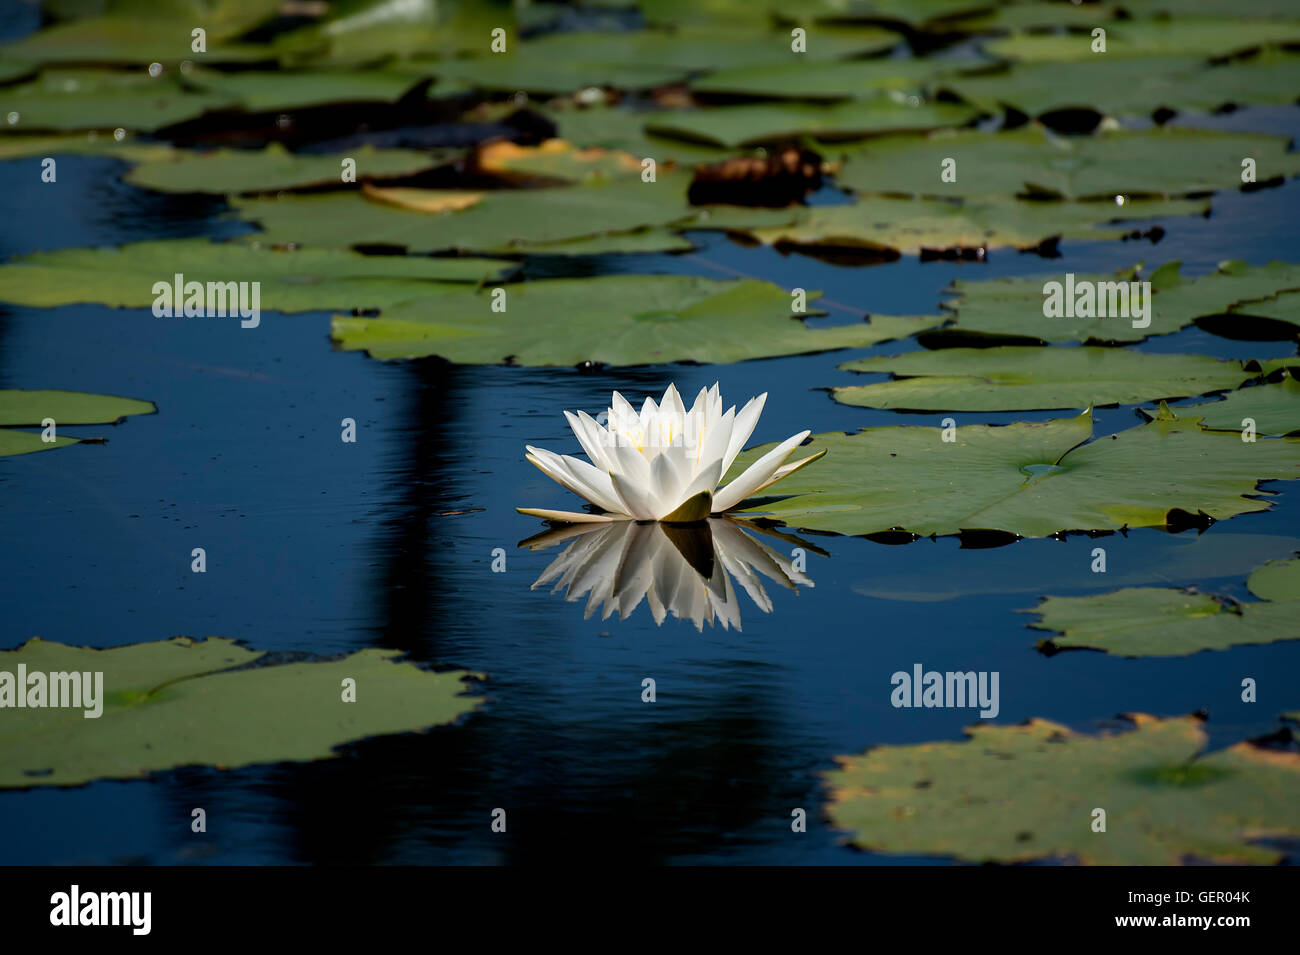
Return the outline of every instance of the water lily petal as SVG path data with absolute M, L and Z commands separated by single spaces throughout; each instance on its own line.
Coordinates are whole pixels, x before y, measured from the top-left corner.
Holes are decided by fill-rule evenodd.
M 734 425 L 730 436 L 729 443 L 724 460 L 724 473 L 731 465 L 751 436 L 764 407 L 767 393 L 761 395 L 750 400 L 736 416 Z
M 757 460 L 739 476 L 714 496 L 714 512 L 718 513 L 734 507 L 761 487 L 766 486 L 783 461 L 811 432 L 806 430 L 789 438 Z
M 618 513 L 623 511 L 607 473 L 580 459 L 559 455 L 544 449 L 527 446 L 528 453 L 526 457 L 548 476 L 580 496 L 606 511 Z
M 570 523 L 602 523 L 628 519 L 627 515 L 594 514 L 586 512 L 576 512 L 536 508 L 517 507 L 516 511 L 521 514 L 537 517 L 548 520 Z
M 622 502 L 620 509 L 630 514 L 638 520 L 656 520 L 658 516 L 656 512 L 656 502 L 653 497 L 626 476 L 611 472 L 610 476 L 613 487 Z

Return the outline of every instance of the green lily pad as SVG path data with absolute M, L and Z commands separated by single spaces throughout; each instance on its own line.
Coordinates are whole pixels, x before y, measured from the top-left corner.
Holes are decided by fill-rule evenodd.
M 125 179 L 132 184 L 162 192 L 249 193 L 268 193 L 305 187 L 341 183 L 342 159 L 355 159 L 356 180 L 397 178 L 413 175 L 445 162 L 452 154 L 444 156 L 408 150 L 379 150 L 366 146 L 338 155 L 294 154 L 273 142 L 260 151 L 240 150 L 219 150 L 207 153 L 181 153 L 165 159 L 140 164 L 126 174 Z
M 682 252 L 691 250 L 696 247 L 688 240 L 676 233 L 662 229 L 648 229 L 550 242 L 521 242 L 512 244 L 507 251 L 512 254 L 581 256 L 611 254 Z
M 1243 446 L 1238 435 L 1200 429 L 1194 421 L 1166 415 L 1113 436 L 1092 440 L 1091 415 L 1001 426 L 966 425 L 955 428 L 955 442 L 943 442 L 939 425 L 874 427 L 853 434 L 829 433 L 812 436 L 807 451 L 829 450 L 814 474 L 800 472 L 785 478 L 773 492 L 775 500 L 752 504 L 741 516 L 775 518 L 797 527 L 856 535 L 901 530 L 921 535 L 952 535 L 968 530 L 1000 531 L 1027 537 L 1045 537 L 1064 530 L 1118 530 L 1125 527 L 1166 526 L 1171 511 L 1202 512 L 1216 520 L 1270 508 L 1271 504 L 1256 487 L 1260 480 L 1300 478 L 1300 442 L 1287 438 Z M 772 447 L 743 452 L 732 467 L 734 473 Z
M 127 136 L 119 141 L 112 135 L 93 131 L 55 134 L 8 135 L 0 140 L 0 160 L 67 155 L 103 155 L 118 158 L 128 162 L 140 162 L 170 158 L 179 153 L 173 146 L 160 143 L 142 143 Z
M 557 96 L 589 87 L 603 87 L 633 91 L 650 89 L 678 82 L 686 75 L 682 69 L 608 61 L 556 59 L 549 54 L 529 51 L 510 56 L 451 60 L 438 64 L 436 70 L 440 80 L 490 91 L 526 93 L 545 96 Z
M 1168 263 L 1145 276 L 1151 283 L 1151 324 L 1145 328 L 1134 328 L 1131 321 L 1112 318 L 1046 318 L 1043 313 L 1046 281 L 1065 283 L 1065 274 L 971 282 L 955 281 L 950 288 L 960 297 L 944 306 L 955 310 L 955 328 L 964 335 L 1003 336 L 1047 342 L 1089 341 L 1134 342 L 1149 336 L 1174 333 L 1199 317 L 1223 313 L 1235 303 L 1265 297 L 1284 289 L 1300 287 L 1300 266 L 1277 262 L 1254 268 L 1239 262 L 1224 262 L 1215 273 L 1197 278 L 1183 278 L 1179 262 Z M 1111 275 L 1085 274 L 1074 277 L 1074 288 L 1081 288 L 1080 282 L 1125 282 L 1135 277 L 1132 269 Z M 1244 306 L 1253 315 L 1256 309 Z
M 1104 594 L 1079 597 L 1049 597 L 1027 612 L 1040 615 L 1031 627 L 1056 633 L 1048 642 L 1056 648 L 1090 648 L 1125 657 L 1180 656 L 1206 650 L 1219 650 L 1246 644 L 1261 644 L 1300 638 L 1295 622 L 1300 592 L 1300 559 L 1273 561 L 1252 572 L 1246 585 L 1261 601 L 1241 604 L 1191 590 L 1167 588 L 1127 588 Z
M 644 131 L 646 122 L 658 113 L 611 107 L 591 107 L 550 110 L 545 114 L 556 123 L 559 137 L 579 147 L 618 150 L 640 158 L 651 157 L 659 163 L 675 162 L 685 164 L 717 161 L 735 155 L 736 151 L 716 146 L 657 136 Z
M 114 423 L 129 415 L 155 413 L 157 407 L 151 402 L 115 396 L 55 390 L 0 389 L 0 425 L 42 427 L 46 418 L 54 419 L 56 426 L 90 424 Z M 59 435 L 56 428 L 55 440 L 46 442 L 41 433 L 0 428 L 0 457 L 30 453 L 78 443 L 80 439 Z
M 1228 311 L 1233 314 L 1240 314 L 1273 319 L 1300 327 L 1300 293 L 1277 294 L 1267 299 L 1234 304 Z M 1300 275 L 1300 268 L 1296 271 Z
M 505 0 L 442 0 L 436 3 L 405 0 L 366 0 L 344 4 L 333 4 L 323 20 L 277 36 L 271 45 L 276 56 L 289 65 L 361 66 L 418 56 L 454 57 L 464 55 L 489 54 L 493 28 L 505 29 L 508 45 L 518 44 L 520 24 L 516 11 L 526 11 L 528 7 Z
M 1018 64 L 994 74 L 947 76 L 936 84 L 980 108 L 1012 107 L 1032 117 L 1068 108 L 1089 109 L 1111 116 L 1151 115 L 1157 108 L 1212 111 L 1227 104 L 1294 103 L 1300 84 L 1300 55 L 1269 50 L 1253 58 L 1208 66 L 1201 57 L 1185 56 Z
M 539 189 L 500 190 L 483 194 L 481 201 L 462 210 L 433 213 L 423 212 L 353 194 L 286 196 L 276 199 L 238 199 L 231 202 L 243 218 L 260 223 L 265 231 L 255 238 L 274 245 L 291 243 L 310 246 L 347 246 L 386 245 L 403 247 L 412 252 L 454 251 L 509 252 L 524 244 L 570 240 L 672 224 L 695 214 L 685 201 L 686 175 L 664 173 L 653 183 L 643 183 L 639 176 L 593 180 L 574 186 Z M 440 190 L 404 190 L 395 200 L 413 206 L 440 198 Z
M 691 87 L 696 93 L 736 95 L 778 99 L 837 100 L 872 98 L 884 90 L 918 94 L 934 79 L 954 72 L 959 67 L 954 63 L 924 59 L 875 58 L 866 60 L 846 60 L 808 63 L 804 61 L 717 71 L 691 81 Z M 969 69 L 972 64 L 962 61 L 960 69 Z
M 1287 137 L 1171 128 L 1104 131 L 1085 137 L 1056 137 L 1037 125 L 1004 132 L 940 131 L 927 136 L 882 137 L 848 151 L 837 179 L 841 185 L 865 193 L 895 193 L 942 196 L 1015 195 L 1080 199 L 1106 197 L 1173 196 L 1240 188 L 1243 156 L 1256 159 L 1258 180 L 1300 173 L 1300 153 L 1287 152 Z M 942 182 L 940 176 L 943 159 L 956 159 L 956 182 Z
M 892 373 L 896 379 L 872 384 L 832 388 L 832 396 L 841 403 L 864 407 L 946 411 L 1007 411 L 1068 408 L 1137 403 L 1203 394 L 1236 387 L 1250 377 L 1241 363 L 1188 354 L 1152 354 L 1102 347 L 1055 348 L 1005 346 L 990 348 L 956 348 L 863 359 L 840 365 L 841 370 Z
M 55 390 L 0 389 L 0 425 L 17 426 L 40 426 L 45 418 L 53 418 L 58 425 L 74 425 L 114 423 L 130 415 L 155 413 L 157 409 L 153 402 L 107 395 Z
M 1109 223 L 1205 213 L 1209 202 L 1198 200 L 1133 200 L 1120 207 L 1105 202 L 1029 202 L 1008 198 L 979 198 L 961 202 L 937 199 L 864 196 L 852 204 L 813 206 L 792 225 L 750 229 L 754 239 L 769 245 L 847 250 L 895 250 L 902 254 L 917 254 L 925 250 L 1014 248 L 1033 249 L 1054 238 L 1109 239 L 1130 233 L 1134 227 Z
M 1070 33 L 1020 33 L 984 43 L 985 52 L 993 56 L 1027 62 L 1085 60 L 1090 58 L 1153 57 L 1169 55 L 1193 55 L 1207 57 L 1220 57 L 1257 47 L 1300 42 L 1300 21 L 1257 21 L 1242 19 L 1205 19 L 1129 20 L 1106 25 L 1106 48 L 1104 53 L 1094 53 L 1091 48 L 1093 41 L 1090 30 Z
M 296 109 L 322 104 L 364 101 L 395 102 L 415 84 L 416 78 L 405 72 L 378 70 L 332 70 L 274 71 L 246 70 L 234 72 L 194 68 L 183 76 L 187 85 L 240 104 L 244 109 L 255 112 Z
M 273 58 L 263 46 L 232 42 L 222 36 L 229 36 L 215 17 L 192 12 L 182 18 L 159 17 L 156 8 L 133 16 L 93 17 L 54 24 L 24 38 L 0 47 L 0 56 L 38 63 L 78 62 L 147 65 L 153 61 L 172 66 L 187 60 L 214 63 L 239 63 Z M 207 30 L 206 53 L 193 52 L 191 31 L 200 25 Z
M 1278 383 L 1242 388 L 1227 395 L 1224 400 L 1187 407 L 1186 413 L 1201 415 L 1203 426 L 1210 429 L 1242 432 L 1244 418 L 1253 419 L 1256 434 L 1270 436 L 1294 435 L 1300 432 L 1300 381 L 1288 376 Z
M 102 673 L 102 713 L 88 720 L 84 707 L 8 709 L 0 744 L 0 787 L 67 786 L 104 778 L 127 779 L 186 765 L 207 765 L 228 769 L 263 763 L 325 759 L 337 755 L 337 746 L 368 737 L 419 730 L 452 722 L 475 707 L 482 699 L 461 695 L 467 671 L 435 673 L 393 661 L 400 651 L 367 649 L 338 660 L 245 667 L 264 655 L 215 636 L 199 642 L 181 638 L 104 650 L 74 647 L 33 639 L 16 650 L 0 653 L 0 672 L 14 673 L 24 664 L 30 681 L 34 673 Z M 355 702 L 343 702 L 343 681 L 355 680 Z
M 369 256 L 337 249 L 276 250 L 237 243 L 218 243 L 196 238 L 147 241 L 114 248 L 77 248 L 37 253 L 0 265 L 0 301 L 39 307 L 84 303 L 136 308 L 151 307 L 157 298 L 153 285 L 182 273 L 186 282 L 261 282 L 260 308 L 286 312 L 380 308 L 428 294 L 449 282 L 475 283 L 498 278 L 514 267 L 512 263 L 491 259 Z
M 652 113 L 646 119 L 646 130 L 651 133 L 731 148 L 808 135 L 847 138 L 880 132 L 919 131 L 966 124 L 978 115 L 977 111 L 963 105 L 920 103 L 912 105 L 887 96 L 828 105 L 784 103 L 763 103 Z
M 143 71 L 124 73 L 101 70 L 49 70 L 28 83 L 0 88 L 0 114 L 18 113 L 18 120 L 10 125 L 9 130 L 30 131 L 119 128 L 150 132 L 167 125 L 195 117 L 209 110 L 230 105 L 230 101 L 221 95 L 187 92 L 174 80 L 164 77 L 153 78 Z
M 1300 805 L 1293 796 L 1300 779 L 1300 755 L 1264 749 L 1245 742 L 1207 754 L 1207 734 L 1193 716 L 1163 720 L 1138 714 L 1131 732 L 1091 737 L 1039 718 L 1018 726 L 975 725 L 966 730 L 969 741 L 876 747 L 861 755 L 836 757 L 841 767 L 825 775 L 831 790 L 828 812 L 835 826 L 851 831 L 854 845 L 881 852 L 947 856 L 975 862 L 1012 862 L 1067 857 L 1088 864 L 1165 865 L 1204 861 L 1266 864 L 1278 862 L 1283 853 L 1257 842 L 1267 837 L 1300 835 Z M 1096 807 L 1106 811 L 1106 832 L 1091 830 Z
M 457 363 L 573 366 L 586 360 L 620 366 L 687 361 L 721 363 L 866 345 L 913 333 L 931 319 L 891 316 L 889 321 L 810 329 L 792 317 L 790 292 L 758 280 L 725 281 L 683 276 L 622 275 L 594 278 L 541 280 L 507 287 L 506 312 L 492 313 L 490 293 L 449 292 L 416 300 L 385 311 L 379 318 L 335 317 L 332 337 L 345 350 L 364 349 L 375 358 L 411 358 L 438 355 Z

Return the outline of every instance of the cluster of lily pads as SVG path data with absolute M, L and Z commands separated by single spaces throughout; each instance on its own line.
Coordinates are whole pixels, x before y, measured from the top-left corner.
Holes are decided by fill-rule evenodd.
M 1002 248 L 1055 254 L 1057 240 L 1131 238 L 1149 220 L 1211 214 L 1215 193 L 1270 185 L 1300 173 L 1300 158 L 1283 137 L 1167 127 L 1175 114 L 1295 101 L 1300 84 L 1300 16 L 1288 0 L 1121 0 L 1085 5 L 977 0 L 813 0 L 797 10 L 775 0 L 639 0 L 632 9 L 584 10 L 584 29 L 564 29 L 559 5 L 395 0 L 282 10 L 281 0 L 106 0 L 0 49 L 0 160 L 90 153 L 123 159 L 127 183 L 157 192 L 219 194 L 250 231 L 232 242 L 186 239 L 31 253 L 0 265 L 0 301 L 42 308 L 77 303 L 147 309 L 157 278 L 260 282 L 267 312 L 333 311 L 333 342 L 383 360 L 437 356 L 456 363 L 546 366 L 717 363 L 852 348 L 916 336 L 926 350 L 850 361 L 844 369 L 893 377 L 830 392 L 845 405 L 910 411 L 1001 412 L 1153 403 L 1148 422 L 1094 441 L 1091 412 L 997 427 L 969 423 L 941 442 L 932 426 L 889 426 L 812 436 L 811 451 L 831 453 L 738 516 L 838 534 L 935 536 L 977 531 L 1031 538 L 1221 520 L 1270 507 L 1259 481 L 1300 478 L 1300 358 L 1242 362 L 1124 348 L 1196 324 L 1221 334 L 1248 327 L 1286 341 L 1300 337 L 1300 265 L 1224 263 L 1215 274 L 1186 278 L 1175 261 L 1121 275 L 1151 281 L 1153 318 L 1145 329 L 1108 319 L 1045 320 L 1041 277 L 959 282 L 936 312 L 805 327 L 787 289 L 761 280 L 637 274 L 513 281 L 527 257 L 688 252 L 706 229 L 787 251 L 868 261 L 907 255 L 983 258 Z M 1196 720 L 1136 717 L 1129 732 L 1091 738 L 1045 721 L 973 730 L 971 742 L 873 748 L 828 776 L 831 818 L 865 848 L 1007 861 L 1067 854 L 1089 862 L 1274 861 L 1253 836 L 1300 834 L 1294 793 L 1300 757 L 1247 743 L 1207 756 Z M 222 766 L 326 756 L 339 741 L 453 720 L 478 701 L 458 695 L 464 674 L 427 674 L 368 650 L 344 661 L 253 667 L 258 653 L 212 638 L 90 652 L 35 641 L 14 652 L 32 668 L 106 671 L 125 692 L 93 728 L 38 710 L 0 785 L 71 784 L 198 761 Z M 1051 648 L 1090 647 L 1123 656 L 1172 655 L 1291 638 L 1300 563 L 1282 556 L 1251 574 L 1252 603 L 1158 587 L 1044 601 L 1036 610 Z M 753 203 L 697 202 L 691 186 L 732 159 L 763 160 L 793 146 L 812 155 L 839 191 L 833 204 Z M 155 410 L 149 402 L 68 392 L 0 392 L 0 456 L 59 447 L 23 427 L 107 422 Z M 258 749 L 249 695 L 302 718 L 363 665 L 388 687 L 383 708 L 344 728 L 305 718 L 291 752 Z M 607 606 L 616 594 L 576 577 L 564 555 L 543 576 Z M 1101 803 L 1128 837 L 1094 840 L 1081 819 Z M 229 710 L 211 684 L 238 680 L 241 704 Z M 1009 798 L 1049 779 L 1053 799 Z M 224 727 L 223 733 L 175 736 L 175 725 Z M 491 310 L 492 286 L 508 290 L 509 308 Z M 727 479 L 771 449 L 740 454 Z M 1242 419 L 1253 419 L 1259 440 L 1242 443 Z M 726 576 L 718 613 L 733 620 Z M 596 551 L 610 531 L 583 532 Z

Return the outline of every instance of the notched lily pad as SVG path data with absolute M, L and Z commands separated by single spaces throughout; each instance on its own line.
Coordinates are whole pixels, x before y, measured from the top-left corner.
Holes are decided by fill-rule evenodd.
M 913 333 L 933 321 L 930 317 L 893 316 L 888 320 L 809 329 L 791 313 L 791 293 L 767 282 L 718 280 L 683 276 L 622 275 L 580 279 L 540 280 L 506 287 L 506 311 L 492 312 L 490 292 L 455 291 L 425 297 L 385 311 L 377 318 L 335 317 L 332 337 L 345 350 L 363 349 L 377 359 L 410 358 L 438 355 L 457 363 L 493 364 L 505 361 L 527 366 L 572 366 L 588 360 L 616 366 L 683 361 L 721 363 L 866 345 Z M 820 294 L 809 291 L 810 304 Z
M 0 301 L 43 307 L 81 303 L 140 308 L 152 306 L 156 299 L 154 284 L 182 274 L 186 282 L 260 282 L 260 308 L 285 312 L 381 308 L 424 295 L 446 283 L 474 283 L 499 278 L 515 266 L 504 260 L 366 255 L 338 249 L 273 249 L 238 243 L 217 243 L 202 239 L 176 239 L 141 242 L 115 248 L 78 248 L 40 252 L 0 265 Z
M 6 710 L 0 741 L 0 788 L 77 785 L 103 778 L 127 779 L 191 764 L 229 769 L 264 763 L 332 758 L 340 745 L 372 736 L 414 731 L 452 722 L 475 708 L 482 698 L 464 695 L 466 671 L 434 673 L 394 659 L 399 651 L 368 649 L 334 660 L 248 667 L 264 655 L 222 638 L 177 639 L 99 650 L 32 639 L 16 650 L 0 652 L 0 698 L 9 707 L 20 689 L 27 694 L 27 708 Z M 79 674 L 82 690 L 93 687 L 90 708 L 83 695 L 78 705 L 49 708 L 54 682 L 47 680 L 42 707 L 33 707 L 33 674 Z M 343 702 L 343 680 L 355 680 L 355 702 Z M 25 665 L 29 687 L 17 688 L 14 675 L 19 665 Z M 103 707 L 95 719 L 85 715 Z M 102 672 L 102 684 L 92 676 Z
M 777 518 L 792 526 L 850 534 L 903 530 L 924 536 L 957 534 L 967 530 L 1000 531 L 1027 537 L 1045 537 L 1061 531 L 1116 530 L 1126 527 L 1167 526 L 1171 513 L 1179 510 L 1217 520 L 1270 507 L 1258 481 L 1300 478 L 1300 442 L 1290 439 L 1257 442 L 1244 454 L 1239 435 L 1202 430 L 1193 419 L 1179 419 L 1166 409 L 1155 421 L 1094 441 L 1090 415 L 1000 426 L 970 425 L 956 427 L 955 442 L 942 441 L 940 425 L 872 427 L 853 434 L 833 433 L 813 435 L 808 450 L 830 452 L 814 473 L 792 475 L 781 483 L 782 499 L 749 507 L 741 516 Z M 769 450 L 770 446 L 749 450 L 737 458 L 733 471 Z M 1055 466 L 1050 474 L 1033 477 L 1027 466 Z
M 1041 859 L 1073 859 L 1086 864 L 1171 865 L 1193 862 L 1276 864 L 1284 853 L 1260 843 L 1272 837 L 1300 837 L 1300 804 L 1293 796 L 1300 783 L 1300 754 L 1267 749 L 1245 742 L 1209 754 L 1202 722 L 1192 717 L 1165 719 L 1136 714 L 1131 731 L 1094 737 L 1039 718 L 1018 726 L 975 725 L 966 730 L 968 741 L 876 747 L 861 755 L 836 757 L 841 767 L 825 775 L 832 792 L 828 812 L 834 825 L 849 831 L 854 845 L 879 852 L 946 856 L 974 862 L 1019 862 Z M 1106 833 L 1092 831 L 1093 809 L 1106 809 Z
M 30 453 L 78 443 L 80 439 L 57 434 L 58 427 L 65 425 L 104 424 L 115 423 L 130 415 L 155 413 L 157 409 L 152 402 L 116 396 L 57 390 L 0 389 L 0 425 L 9 426 L 0 428 L 0 457 Z M 55 426 L 55 440 L 46 441 L 42 433 L 14 430 L 19 427 L 38 427 L 44 429 L 46 419 L 53 419 Z
M 845 371 L 893 373 L 895 380 L 831 389 L 835 400 L 861 407 L 946 411 L 1008 411 L 1068 408 L 1137 403 L 1203 394 L 1234 388 L 1252 376 L 1239 362 L 1219 360 L 1203 355 L 1152 354 L 1102 347 L 1056 348 L 1005 346 L 990 348 L 955 348 L 862 359 L 839 366 Z
M 1296 618 L 1300 597 L 1300 560 L 1273 561 L 1254 571 L 1246 585 L 1261 601 L 1245 603 L 1192 590 L 1140 587 L 1081 597 L 1046 597 L 1037 607 L 1022 612 L 1038 614 L 1040 618 L 1028 626 L 1056 633 L 1039 645 L 1055 649 L 1088 648 L 1126 657 L 1155 656 L 1181 656 L 1204 650 L 1219 650 L 1243 644 L 1261 644 L 1300 638 Z

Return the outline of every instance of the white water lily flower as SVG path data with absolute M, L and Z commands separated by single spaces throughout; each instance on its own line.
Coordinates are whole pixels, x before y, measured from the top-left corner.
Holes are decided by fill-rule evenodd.
M 683 523 L 700 521 L 733 508 L 747 498 L 823 456 L 825 450 L 789 464 L 784 461 L 811 432 L 799 432 L 768 452 L 723 488 L 717 487 L 753 432 L 764 405 L 767 393 L 751 400 L 737 413 L 734 406 L 723 413 L 718 383 L 700 391 L 689 412 L 671 383 L 658 405 L 648 396 L 639 413 L 616 391 L 604 425 L 582 412 L 564 414 L 590 462 L 527 445 L 527 459 L 557 482 L 602 509 L 602 515 L 519 507 L 518 512 L 554 521 L 579 522 L 630 520 Z

